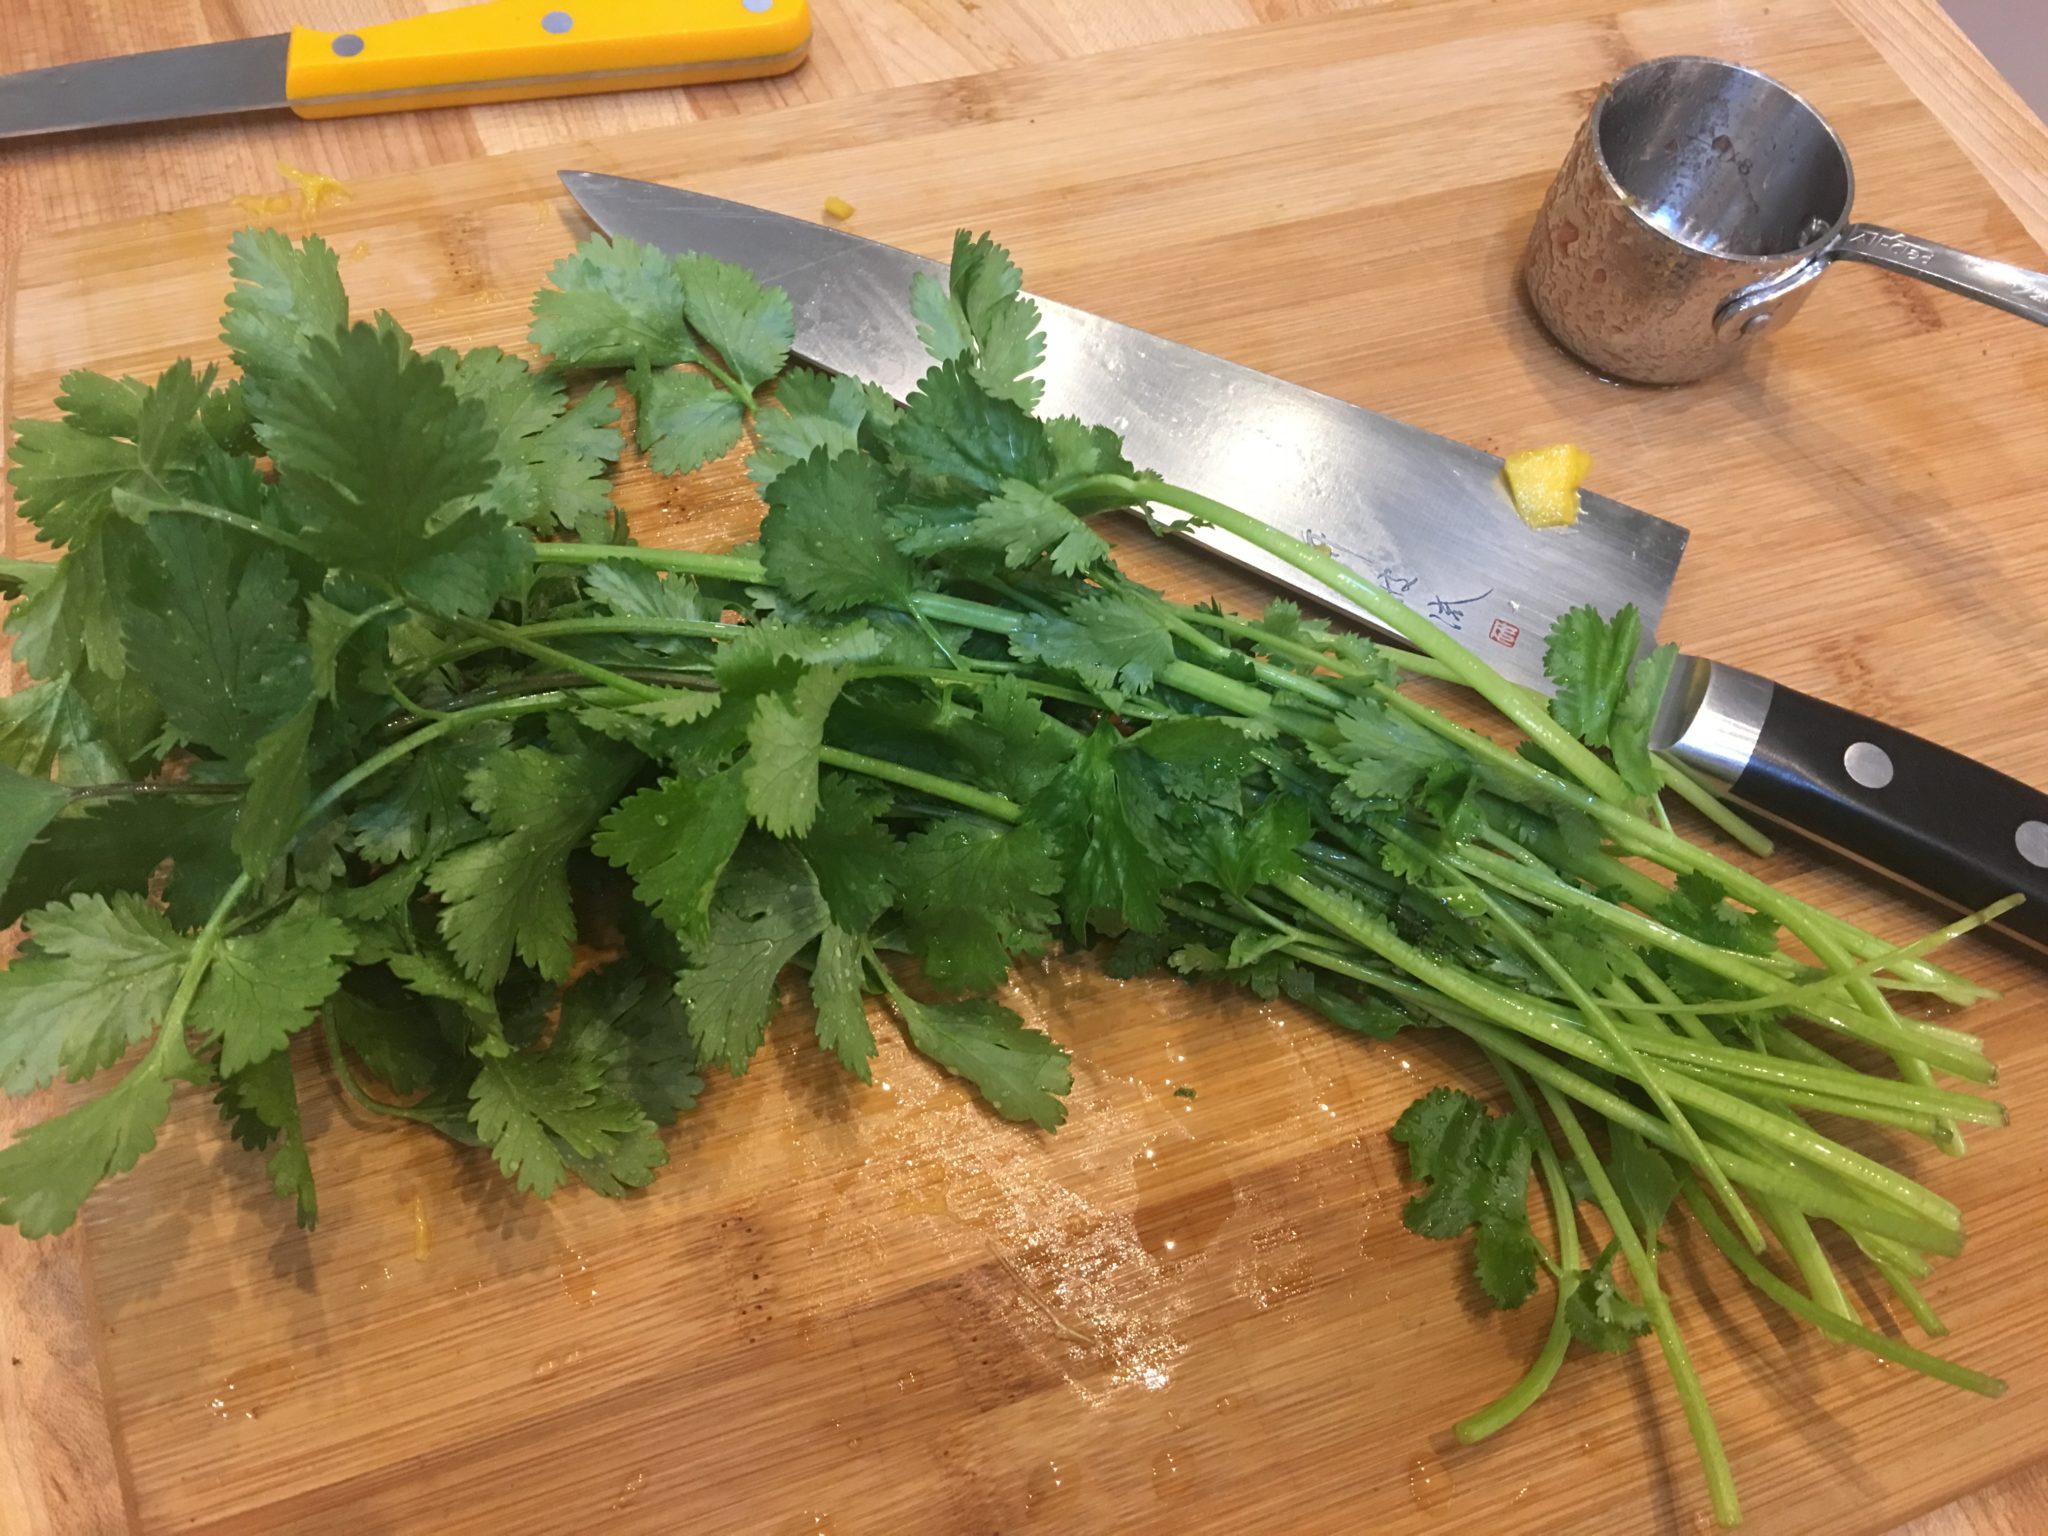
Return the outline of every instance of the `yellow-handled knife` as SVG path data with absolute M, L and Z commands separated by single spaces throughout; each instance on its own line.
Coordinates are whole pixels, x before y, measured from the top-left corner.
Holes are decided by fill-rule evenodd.
M 286 34 L 135 54 L 0 77 L 0 138 L 287 107 L 302 117 L 321 118 L 739 79 L 785 72 L 802 61 L 812 36 L 808 0 L 495 0 L 335 34 L 299 27 Z

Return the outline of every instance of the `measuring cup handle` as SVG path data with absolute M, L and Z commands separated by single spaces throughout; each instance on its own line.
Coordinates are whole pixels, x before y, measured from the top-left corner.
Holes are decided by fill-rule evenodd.
M 1858 261 L 1919 278 L 1945 289 L 2043 325 L 2048 325 L 2048 274 L 1972 254 L 1882 226 L 1856 223 L 1847 225 L 1829 254 L 1832 259 Z

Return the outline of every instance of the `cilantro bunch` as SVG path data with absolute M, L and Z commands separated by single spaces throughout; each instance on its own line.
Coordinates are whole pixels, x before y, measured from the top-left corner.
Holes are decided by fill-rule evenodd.
M 1822 1126 L 1857 1119 L 1962 1150 L 1958 1124 L 2001 1122 L 2000 1107 L 1934 1079 L 1993 1080 L 1979 1041 L 1897 1005 L 1985 995 L 1924 956 L 1996 909 L 1900 947 L 1796 900 L 1672 830 L 1658 799 L 1667 787 L 1753 848 L 1757 835 L 1647 749 L 1648 715 L 1672 656 L 1642 658 L 1637 616 L 1572 612 L 1550 637 L 1551 702 L 1508 683 L 1329 554 L 1134 467 L 1105 428 L 1038 414 L 1039 317 L 1000 246 L 961 236 L 947 282 L 920 280 L 910 304 L 934 365 L 907 400 L 791 364 L 791 305 L 733 266 L 595 239 L 559 265 L 533 308 L 541 369 L 496 349 L 421 353 L 391 315 L 354 320 L 329 247 L 250 231 L 234 240 L 224 336 L 237 376 L 176 362 L 155 381 L 71 375 L 53 420 L 22 424 L 12 477 L 22 512 L 61 560 L 6 565 L 14 654 L 36 681 L 0 702 L 0 903 L 27 941 L 0 981 L 0 1091 L 108 1074 L 111 1086 L 0 1150 L 0 1218 L 32 1237 L 66 1228 L 94 1186 L 149 1151 L 180 1081 L 205 1090 L 307 1225 L 318 1210 L 298 1098 L 309 1074 L 330 1074 L 361 1107 L 485 1147 L 519 1188 L 545 1197 L 572 1178 L 613 1196 L 648 1183 L 667 1160 L 660 1131 L 758 1054 L 787 984 L 808 992 L 817 1046 L 865 1082 L 883 1021 L 1007 1118 L 1053 1131 L 1072 1083 L 1068 1052 L 995 997 L 1019 958 L 1094 947 L 1113 974 L 1228 979 L 1370 1038 L 1443 1027 L 1477 1042 L 1497 1074 L 1496 1104 L 1438 1087 L 1392 1128 L 1422 1185 L 1405 1218 L 1424 1237 L 1473 1237 L 1477 1283 L 1502 1308 L 1554 1290 L 1554 1324 L 1530 1372 L 1458 1431 L 1491 1434 L 1540 1397 L 1574 1341 L 1607 1352 L 1653 1335 L 1683 1401 L 1718 1514 L 1735 1519 L 1734 1486 L 1660 1276 L 1658 1235 L 1681 1205 L 1750 1282 L 1828 1335 L 1974 1391 L 1999 1384 L 1871 1329 L 1848 1300 L 1815 1224 L 1837 1228 L 1927 1331 L 1940 1331 L 1915 1282 L 1963 1244 L 1955 1206 Z M 1227 528 L 1368 608 L 1415 650 L 1386 650 L 1277 601 L 1255 618 L 1172 602 L 1121 572 L 1091 515 L 1124 506 Z M 717 554 L 640 547 L 611 501 L 611 468 L 631 451 L 682 477 L 742 446 L 765 508 L 757 544 Z M 1451 721 L 1402 689 L 1416 675 L 1467 684 L 1518 733 L 1515 747 Z M 1533 1171 L 1550 1197 L 1552 1241 L 1541 1239 L 1526 1202 Z M 1775 1246 L 1796 1287 L 1757 1257 Z

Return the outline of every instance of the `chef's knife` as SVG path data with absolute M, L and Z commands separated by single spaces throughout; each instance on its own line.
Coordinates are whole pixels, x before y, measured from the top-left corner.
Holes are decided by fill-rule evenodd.
M 0 138 L 287 107 L 302 117 L 322 118 L 738 79 L 786 72 L 802 62 L 812 33 L 807 0 L 494 0 L 334 34 L 298 27 L 290 33 L 142 53 L 0 77 Z
M 1653 631 L 1687 540 L 1682 528 L 1590 493 L 1576 527 L 1533 531 L 1514 514 L 1495 456 L 1074 308 L 1037 298 L 1047 336 L 1043 410 L 1113 427 L 1134 462 L 1334 551 L 1517 682 L 1548 692 L 1541 651 L 1554 618 L 1584 603 L 1607 615 L 1632 602 Z M 1975 908 L 2017 890 L 2029 899 L 2005 920 L 2014 931 L 2048 941 L 2048 796 L 1941 746 L 1728 666 L 1683 656 L 1657 719 L 1653 743 L 1761 811 L 1953 901 Z M 792 298 L 798 354 L 822 368 L 870 379 L 901 399 L 929 367 L 908 311 L 912 278 L 921 271 L 944 277 L 942 264 L 786 215 L 668 187 L 595 173 L 564 172 L 565 185 L 600 229 L 672 251 L 699 251 L 740 265 Z M 1357 609 L 1271 556 L 1213 528 L 1191 527 L 1184 534 L 1292 589 L 1367 620 Z

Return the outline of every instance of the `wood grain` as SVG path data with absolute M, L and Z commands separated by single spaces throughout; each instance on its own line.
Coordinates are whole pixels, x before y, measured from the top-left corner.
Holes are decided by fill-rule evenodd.
M 1488 1315 L 1458 1289 L 1457 1258 L 1405 1235 L 1385 1127 L 1419 1085 L 1464 1075 L 1470 1061 L 1433 1041 L 1366 1050 L 1231 993 L 1115 986 L 1069 963 L 1022 978 L 1014 1002 L 1081 1052 L 1075 1122 L 1050 1144 L 992 1123 L 894 1048 L 880 1093 L 845 1092 L 790 1038 L 673 1138 L 670 1176 L 645 1200 L 514 1202 L 479 1160 L 415 1134 L 357 1125 L 330 1093 L 310 1094 L 325 1221 L 303 1238 L 189 1101 L 150 1161 L 95 1202 L 80 1247 L 101 1306 L 57 1303 L 71 1339 L 99 1342 L 112 1443 L 76 1471 L 18 1439 L 36 1404 L 16 1372 L 0 1397 L 28 1529 L 113 1529 L 126 1472 L 140 1529 L 950 1529 L 1283 1525 L 1313 1529 L 1686 1525 L 1703 1503 L 1667 1395 L 1640 1365 L 1575 1361 L 1550 1401 L 1497 1445 L 1454 1451 L 1440 1426 L 1509 1380 L 1541 1319 Z M 1505 447 L 1571 435 L 1595 450 L 1600 488 L 1690 523 L 1696 536 L 1668 626 L 1689 643 L 1892 717 L 2037 781 L 2048 776 L 2048 721 L 2004 703 L 2039 655 L 2048 567 L 2033 528 L 2047 509 L 2029 455 L 2048 375 L 2014 323 L 1864 272 L 1831 281 L 1750 375 L 1663 395 L 1595 384 L 1534 337 L 1513 296 L 1513 249 L 1592 85 L 1632 58 L 1686 46 L 1741 55 L 1802 84 L 1852 141 L 1869 210 L 2016 260 L 2039 256 L 1889 69 L 1819 0 L 1752 4 L 1432 3 L 974 80 L 940 77 L 1246 20 L 1245 6 L 1013 8 L 877 5 L 867 32 L 825 37 L 813 68 L 775 91 L 870 90 L 896 68 L 933 85 L 594 145 L 585 162 L 813 214 L 828 192 L 855 202 L 863 232 L 936 251 L 957 221 L 1003 231 L 1041 289 L 1472 440 Z M 1759 1530 L 1881 1529 L 2042 1453 L 2048 1290 L 2028 1269 L 2035 1212 L 2019 1197 L 2043 1150 L 2024 1112 L 2048 1083 L 2048 1054 L 2025 1022 L 2040 973 L 1986 944 L 1967 961 L 2008 996 L 1981 1014 L 2022 1124 L 1927 1172 L 1972 1213 L 1972 1252 L 1935 1282 L 1962 1356 L 2014 1376 L 2005 1403 L 1966 1402 L 1787 1337 L 1683 1244 L 1684 1306 Z M 426 342 L 517 341 L 527 289 L 580 227 L 554 193 L 552 148 L 478 165 L 455 133 L 547 134 L 509 108 L 392 125 L 388 167 L 415 167 L 321 217 L 363 305 L 391 304 Z M 230 209 L 212 208 L 91 235 L 39 237 L 22 255 L 12 347 L 13 400 L 34 410 L 69 365 L 145 370 L 180 352 L 211 353 Z M 730 474 L 699 487 L 626 486 L 643 528 L 695 544 L 737 537 L 755 511 Z M 1771 876 L 1903 935 L 1928 913 L 1794 850 Z M 1143 570 L 1177 590 L 1252 599 L 1244 584 L 1170 551 L 1145 549 Z M 92 1383 L 89 1348 L 35 1330 L 45 1382 Z M 65 1261 L 2 1237 L 0 1280 Z M 2038 1485 L 2012 1483 L 2008 1518 L 2037 1529 Z M 180 146 L 156 177 L 214 175 Z M 416 1260 L 415 1199 L 433 1235 Z

